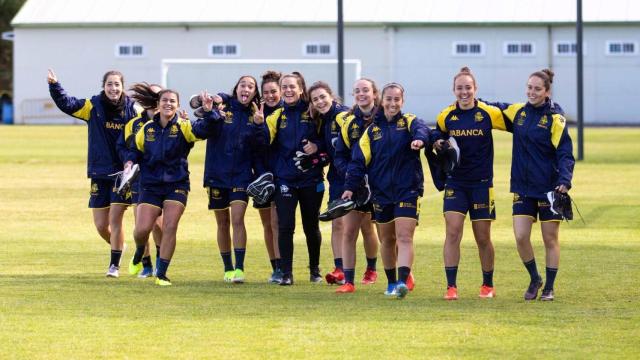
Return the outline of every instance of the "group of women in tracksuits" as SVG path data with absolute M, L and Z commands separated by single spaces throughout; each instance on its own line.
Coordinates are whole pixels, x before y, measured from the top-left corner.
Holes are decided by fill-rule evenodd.
M 335 269 L 324 276 L 327 282 L 338 284 L 337 293 L 355 292 L 356 241 L 359 231 L 363 234 L 367 264 L 362 284 L 375 284 L 378 241 L 387 282 L 386 295 L 404 298 L 413 287 L 414 238 L 424 183 L 420 152 L 432 153 L 454 142 L 460 149 L 459 165 L 443 179 L 445 231 L 444 259 L 447 285 L 445 300 L 458 299 L 456 278 L 464 220 L 469 212 L 480 256 L 483 279 L 479 297 L 495 297 L 493 282 L 494 254 L 490 236 L 490 222 L 496 218 L 493 196 L 493 151 L 492 128 L 513 132 L 511 190 L 514 194 L 513 221 L 518 251 L 532 279 L 523 297 L 528 300 L 536 299 L 543 282 L 537 270 L 530 239 L 532 223 L 539 218 L 547 254 L 546 284 L 540 299 L 553 300 L 553 285 L 559 262 L 558 231 L 561 217 L 551 211 L 545 194 L 550 191 L 566 192 L 570 189 L 574 162 L 570 138 L 560 109 L 550 99 L 553 74 L 548 70 L 532 73 L 527 82 L 527 104 L 487 103 L 476 98 L 476 79 L 467 67 L 454 76 L 453 87 L 456 102 L 439 113 L 435 130 L 413 114 L 403 112 L 405 89 L 398 83 L 389 83 L 380 90 L 372 79 L 360 78 L 353 85 L 354 108 L 344 107 L 325 82 L 317 82 L 308 88 L 301 74 L 264 73 L 260 86 L 253 76 L 241 76 L 230 94 L 200 94 L 196 102 L 203 107 L 198 120 L 188 121 L 179 111 L 179 95 L 174 91 L 145 84 L 133 86 L 133 96 L 146 111 L 136 110 L 131 99 L 124 94 L 122 73 L 110 72 L 104 75 L 102 93 L 86 101 L 67 96 L 51 70 L 48 79 L 52 97 L 62 111 L 89 122 L 89 176 L 93 182 L 90 205 L 99 234 L 112 245 L 112 257 L 107 275 L 117 277 L 123 241 L 122 216 L 131 199 L 119 196 L 109 175 L 138 163 L 141 169 L 137 202 L 135 231 L 136 253 L 129 266 L 130 273 L 144 275 L 152 268 L 148 251 L 149 234 L 154 233 L 157 247 L 156 284 L 171 285 L 166 273 L 175 248 L 175 234 L 190 191 L 187 156 L 195 141 L 207 139 L 204 183 L 217 225 L 217 240 L 224 267 L 224 282 L 244 283 L 244 258 L 247 240 L 244 218 L 248 202 L 247 185 L 265 172 L 272 172 L 275 188 L 273 200 L 254 205 L 260 212 L 266 245 L 273 271 L 269 282 L 286 286 L 294 284 L 293 259 L 296 208 L 299 203 L 309 258 L 308 266 L 310 282 L 322 282 L 319 264 L 321 238 L 318 216 L 325 190 L 323 168 L 328 164 L 329 200 L 350 199 L 367 183 L 371 190 L 371 200 L 332 222 L 332 246 Z

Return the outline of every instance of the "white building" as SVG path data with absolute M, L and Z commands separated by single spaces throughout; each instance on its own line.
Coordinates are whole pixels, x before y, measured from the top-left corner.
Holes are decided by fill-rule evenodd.
M 16 123 L 71 122 L 48 99 L 46 68 L 53 68 L 69 94 L 85 98 L 100 91 L 102 73 L 111 69 L 123 71 L 127 85 L 140 81 L 164 84 L 181 92 L 184 105 L 187 96 L 203 88 L 213 91 L 229 91 L 240 75 L 251 74 L 257 77 L 266 69 L 289 71 L 299 68 L 307 78 L 308 86 L 315 80 L 324 79 L 336 89 L 336 0 L 247 0 L 234 2 L 206 0 L 28 0 L 14 19 L 14 98 Z M 555 70 L 554 99 L 562 105 L 571 120 L 576 116 L 575 0 L 394 0 L 344 0 L 347 105 L 352 102 L 349 90 L 354 79 L 360 76 L 372 78 L 381 86 L 390 81 L 402 83 L 406 90 L 406 110 L 417 114 L 432 123 L 440 109 L 453 102 L 452 79 L 461 66 L 468 65 L 477 76 L 480 98 L 509 102 L 524 101 L 526 79 L 531 72 L 547 67 Z M 585 122 L 589 124 L 610 123 L 639 124 L 640 91 L 635 87 L 640 81 L 640 0 L 583 0 L 585 92 Z

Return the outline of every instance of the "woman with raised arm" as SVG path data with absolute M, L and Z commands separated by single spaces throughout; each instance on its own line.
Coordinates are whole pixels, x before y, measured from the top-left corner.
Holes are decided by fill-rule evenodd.
M 273 284 L 279 284 L 282 278 L 281 261 L 278 245 L 278 220 L 275 205 L 274 196 L 273 196 L 262 204 L 257 204 L 254 198 L 253 207 L 258 209 L 263 228 L 265 244 L 271 265 L 272 269 L 272 273 L 267 282 Z M 266 118 L 277 109 L 283 106 L 280 89 L 279 82 L 281 76 L 280 72 L 269 70 L 262 75 L 261 86 L 263 106 L 263 116 Z M 270 147 L 266 144 L 259 148 L 254 157 L 258 166 L 253 166 L 257 176 L 262 176 L 255 170 L 259 169 L 261 163 L 265 171 L 271 171 L 270 158 Z
M 162 225 L 163 233 L 156 275 L 156 285 L 169 286 L 171 282 L 166 274 L 176 246 L 176 236 L 178 224 L 186 206 L 190 187 L 188 164 L 187 158 L 194 142 L 205 138 L 214 131 L 213 128 L 220 122 L 221 116 L 218 111 L 213 109 L 213 99 L 207 94 L 203 92 L 203 107 L 206 117 L 193 123 L 178 116 L 179 94 L 173 90 L 165 89 L 157 93 L 157 107 L 159 111 L 151 120 L 145 123 L 135 136 L 135 148 L 127 154 L 125 169 L 136 163 L 140 165 L 140 196 L 134 236 L 137 246 L 144 246 L 148 241 L 149 236 L 159 216 L 162 215 Z
M 404 103 L 404 89 L 399 83 L 389 83 L 382 89 L 381 109 L 377 111 L 371 125 L 367 127 L 354 149 L 347 169 L 343 199 L 350 199 L 361 184 L 366 173 L 369 177 L 374 214 L 381 243 L 381 255 L 388 283 L 385 295 L 403 298 L 409 293 L 407 283 L 414 259 L 413 236 L 418 222 L 420 198 L 423 194 L 423 174 L 419 149 L 430 145 L 430 132 L 424 121 L 409 113 L 402 113 L 401 109 Z
M 319 125 L 309 116 L 309 101 L 304 80 L 300 73 L 295 72 L 281 77 L 280 88 L 284 102 L 283 106 L 272 113 L 265 121 L 263 111 L 256 112 L 254 120 L 258 125 L 266 121 L 265 135 L 271 147 L 271 165 L 275 179 L 276 189 L 275 198 L 279 230 L 278 239 L 283 275 L 280 285 L 287 286 L 294 284 L 293 271 L 293 236 L 295 229 L 295 219 L 296 207 L 300 204 L 302 220 L 309 256 L 310 282 L 317 283 L 322 281 L 319 266 L 321 235 L 319 228 L 318 217 L 324 191 L 322 167 L 328 162 L 328 155 L 324 152 Z
M 251 76 L 245 75 L 239 78 L 230 95 L 220 93 L 212 99 L 224 106 L 224 119 L 217 124 L 216 131 L 208 136 L 205 163 L 204 185 L 207 189 L 209 200 L 209 209 L 214 211 L 217 225 L 217 241 L 224 268 L 224 282 L 241 283 L 245 282 L 244 263 L 247 241 L 247 234 L 244 220 L 248 202 L 247 187 L 254 177 L 253 170 L 255 149 L 258 145 L 257 138 L 263 130 L 253 124 L 253 117 L 260 104 L 260 95 L 257 88 L 257 80 Z M 231 255 L 232 247 L 235 258 L 235 267 Z M 233 237 L 230 233 L 233 228 Z
M 125 124 L 137 115 L 133 100 L 123 93 L 124 83 L 123 75 L 118 71 L 109 71 L 104 74 L 102 80 L 102 91 L 88 99 L 79 99 L 67 94 L 53 70 L 49 68 L 47 79 L 49 86 L 50 95 L 59 109 L 67 114 L 86 122 L 88 126 L 88 142 L 87 177 L 91 179 L 89 206 L 92 210 L 94 223 L 99 235 L 111 246 L 111 257 L 106 277 L 118 278 L 121 257 L 124 250 L 124 237 L 122 223 L 125 210 L 131 203 L 130 193 L 122 197 L 115 190 L 115 178 L 109 175 L 122 171 L 123 166 L 116 149 L 117 141 Z

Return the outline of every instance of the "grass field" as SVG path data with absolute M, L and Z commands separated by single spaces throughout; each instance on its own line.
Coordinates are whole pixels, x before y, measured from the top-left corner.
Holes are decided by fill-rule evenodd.
M 206 193 L 201 187 L 205 144 L 198 144 L 190 156 L 193 189 L 178 234 L 177 249 L 169 271 L 174 287 L 158 288 L 151 279 L 142 280 L 124 275 L 119 279 L 105 278 L 110 250 L 95 232 L 88 204 L 89 183 L 86 178 L 86 128 L 82 126 L 0 126 L 0 355 L 0 359 L 65 358 L 286 358 L 638 358 L 640 341 L 640 128 L 586 128 L 585 161 L 576 164 L 572 194 L 585 220 L 561 225 L 561 263 L 556 285 L 556 302 L 525 302 L 521 299 L 529 278 L 516 253 L 511 227 L 511 196 L 508 192 L 511 140 L 508 134 L 496 133 L 495 186 L 498 219 L 493 225 L 493 239 L 496 250 L 495 283 L 498 297 L 488 301 L 477 298 L 481 275 L 477 252 L 468 223 L 458 278 L 461 299 L 455 303 L 441 300 L 446 286 L 442 258 L 444 225 L 441 213 L 442 200 L 427 176 L 420 223 L 415 236 L 417 288 L 403 302 L 382 296 L 386 282 L 382 271 L 378 285 L 359 287 L 355 294 L 337 296 L 329 286 L 307 283 L 306 250 L 300 224 L 297 231 L 294 270 L 297 276 L 296 286 L 285 288 L 265 284 L 271 270 L 261 236 L 261 226 L 256 210 L 249 210 L 246 220 L 249 236 L 246 269 L 248 283 L 233 286 L 222 282 L 222 265 L 215 241 L 215 219 L 206 209 Z M 332 268 L 329 226 L 323 224 L 322 270 Z M 126 263 L 132 254 L 133 217 L 128 210 L 125 221 L 128 250 L 122 261 Z M 538 225 L 533 236 L 540 271 L 544 271 L 544 254 Z M 362 275 L 364 255 L 359 244 L 357 278 Z

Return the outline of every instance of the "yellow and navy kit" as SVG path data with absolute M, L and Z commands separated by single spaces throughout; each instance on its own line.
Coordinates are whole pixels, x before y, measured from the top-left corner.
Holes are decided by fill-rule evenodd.
M 271 146 L 271 158 L 270 162 L 277 186 L 284 185 L 296 188 L 315 186 L 323 182 L 323 168 L 315 167 L 307 171 L 303 172 L 297 168 L 293 159 L 296 155 L 296 151 L 303 151 L 304 144 L 302 140 L 307 140 L 317 145 L 319 154 L 325 151 L 323 142 L 321 138 L 321 124 L 316 124 L 309 114 L 308 109 L 308 103 L 301 100 L 294 104 L 288 104 L 284 103 L 282 107 L 276 110 L 266 118 L 266 125 L 264 129 L 267 141 Z
M 423 120 L 412 114 L 405 114 L 399 113 L 390 120 L 386 118 L 383 111 L 379 110 L 375 115 L 373 123 L 364 130 L 362 136 L 353 148 L 352 158 L 347 168 L 345 183 L 345 189 L 354 192 L 360 185 L 364 175 L 368 174 L 369 182 L 372 193 L 372 203 L 379 205 L 386 205 L 414 199 L 423 194 L 423 174 L 419 151 L 411 149 L 410 145 L 413 140 L 421 140 L 426 146 L 430 146 L 430 131 Z
M 132 100 L 125 94 L 123 112 L 112 119 L 107 119 L 100 94 L 87 99 L 79 99 L 68 95 L 59 82 L 49 85 L 50 95 L 59 109 L 69 115 L 86 122 L 88 126 L 88 142 L 87 177 L 97 179 L 110 179 L 109 175 L 117 172 L 123 169 L 123 163 L 118 155 L 117 142 L 126 123 L 130 119 L 136 117 L 137 113 Z
M 494 153 L 492 133 L 492 129 L 509 130 L 512 123 L 505 121 L 502 112 L 498 107 L 489 105 L 482 101 L 475 100 L 475 106 L 468 110 L 462 110 L 456 103 L 444 109 L 437 117 L 437 129 L 445 138 L 454 137 L 460 149 L 460 163 L 446 179 L 447 185 L 454 185 L 470 187 L 491 187 L 493 180 L 493 161 Z
M 253 124 L 253 110 L 251 104 L 245 106 L 235 98 L 225 94 L 218 94 L 224 96 L 224 116 L 220 121 L 216 121 L 212 132 L 208 133 L 206 149 L 204 180 L 204 186 L 215 188 L 241 189 L 245 190 L 254 177 L 253 172 L 256 150 L 259 145 L 258 137 L 263 135 L 263 127 Z
M 510 192 L 539 199 L 546 199 L 546 193 L 553 190 L 556 186 L 563 185 L 570 189 L 575 161 L 572 151 L 572 141 L 569 135 L 566 120 L 557 110 L 552 109 L 551 103 L 548 99 L 542 106 L 535 107 L 528 103 L 502 104 L 504 116 L 508 123 L 512 123 L 513 142 Z
M 141 169 L 140 182 L 141 187 L 152 186 L 157 186 L 174 183 L 189 183 L 189 174 L 187 157 L 195 141 L 203 140 L 206 136 L 206 132 L 202 129 L 219 120 L 219 114 L 215 111 L 210 113 L 209 118 L 193 124 L 188 120 L 180 118 L 176 115 L 162 128 L 160 121 L 160 115 L 156 114 L 153 119 L 146 122 L 135 135 L 135 149 L 127 154 L 127 160 L 140 164 Z M 189 190 L 188 186 L 184 189 Z
M 340 176 L 344 177 L 346 173 L 348 165 L 352 157 L 352 149 L 359 140 L 369 124 L 370 121 L 365 120 L 365 115 L 359 107 L 356 107 L 353 113 L 346 112 L 339 115 L 337 121 L 343 125 L 340 131 L 340 137 L 337 139 L 334 162 L 337 171 Z
M 344 120 L 343 116 L 349 108 L 334 101 L 328 112 L 320 115 L 322 123 L 324 147 L 331 160 L 327 175 L 327 179 L 330 184 L 342 185 L 344 181 L 344 173 L 340 174 L 336 169 L 335 164 L 337 145 L 336 145 L 341 133 L 341 127 Z

